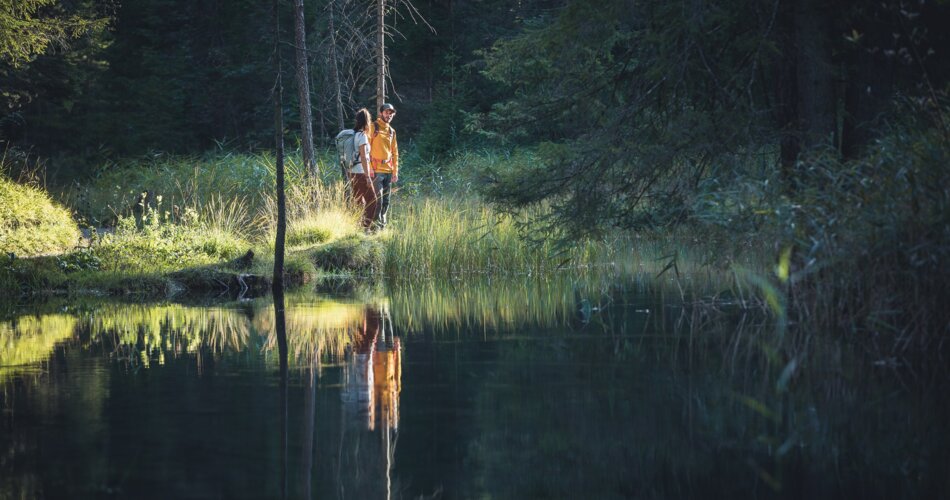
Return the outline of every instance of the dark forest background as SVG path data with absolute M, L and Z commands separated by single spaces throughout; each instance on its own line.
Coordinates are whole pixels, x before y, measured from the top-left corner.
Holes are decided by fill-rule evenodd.
M 395 32 L 387 48 L 391 63 L 391 99 L 398 107 L 400 136 L 415 143 L 423 157 L 434 157 L 462 147 L 503 143 L 523 144 L 607 141 L 628 157 L 644 154 L 707 160 L 739 148 L 775 147 L 781 164 L 788 170 L 802 151 L 818 144 L 854 158 L 873 138 L 899 98 L 918 98 L 935 110 L 948 82 L 948 4 L 942 1 L 719 0 L 715 1 L 547 0 L 415 0 L 424 23 L 404 4 L 391 5 L 388 20 Z M 103 160 L 155 152 L 190 153 L 221 147 L 239 150 L 270 148 L 273 20 L 271 3 L 243 0 L 66 0 L 41 4 L 35 17 L 103 19 L 107 23 L 89 27 L 81 36 L 14 67 L 8 59 L 0 68 L 2 145 L 10 154 L 30 154 L 47 160 L 52 174 L 72 177 L 90 172 Z M 325 145 L 339 128 L 328 69 L 328 13 L 335 12 L 338 45 L 372 27 L 359 20 L 372 15 L 370 2 L 316 0 L 306 4 L 315 136 Z M 373 101 L 372 50 L 352 50 L 342 62 L 346 114 Z M 297 130 L 295 92 L 285 93 L 289 133 Z M 293 46 L 285 44 L 285 82 L 292 82 Z M 292 33 L 292 5 L 284 1 L 281 26 Z
M 64 48 L 56 48 L 15 69 L 6 63 L 0 71 L 4 103 L 0 116 L 3 146 L 48 159 L 51 171 L 87 172 L 103 159 L 141 155 L 149 152 L 190 153 L 221 147 L 238 150 L 272 148 L 271 89 L 274 83 L 272 50 L 274 27 L 271 2 L 239 0 L 168 0 L 64 1 L 47 9 L 50 16 L 67 12 L 109 19 L 106 29 L 90 31 Z M 527 25 L 557 15 L 561 2 L 457 1 L 422 0 L 415 5 L 431 28 L 406 8 L 393 5 L 388 21 L 394 34 L 389 43 L 391 82 L 390 98 L 398 107 L 400 137 L 420 139 L 433 155 L 453 148 L 452 138 L 463 130 L 462 112 L 485 112 L 502 97 L 499 84 L 490 84 L 478 69 L 484 64 L 478 51 L 490 47 L 496 40 L 518 34 Z M 328 11 L 335 8 L 339 45 L 347 44 L 356 30 L 372 40 L 372 23 L 365 23 L 374 3 L 320 0 L 306 3 L 315 138 L 326 145 L 339 128 L 328 69 Z M 363 50 L 342 61 L 347 125 L 356 107 L 373 105 L 375 63 L 372 50 Z M 298 131 L 296 93 L 285 93 L 289 134 Z M 292 40 L 293 18 L 290 2 L 285 2 L 280 14 L 284 40 Z M 293 85 L 293 46 L 284 43 L 285 84 Z M 346 17 L 352 19 L 349 27 L 340 22 Z

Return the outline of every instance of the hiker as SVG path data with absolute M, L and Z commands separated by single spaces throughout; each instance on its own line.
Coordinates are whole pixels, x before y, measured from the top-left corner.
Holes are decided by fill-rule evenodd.
M 353 143 L 353 148 L 356 154 L 356 158 L 349 170 L 348 177 L 352 190 L 353 201 L 362 208 L 361 224 L 365 230 L 371 229 L 377 210 L 377 194 L 373 182 L 374 169 L 371 165 L 369 137 L 372 128 L 370 123 L 371 119 L 370 112 L 366 108 L 362 108 L 357 111 L 355 119 Z
M 378 229 L 383 229 L 387 224 L 393 186 L 398 180 L 398 166 L 399 156 L 395 130 L 391 126 L 391 122 L 396 112 L 394 106 L 388 102 L 380 106 L 372 137 L 370 151 L 373 172 L 375 173 L 374 184 L 378 198 L 376 224 Z

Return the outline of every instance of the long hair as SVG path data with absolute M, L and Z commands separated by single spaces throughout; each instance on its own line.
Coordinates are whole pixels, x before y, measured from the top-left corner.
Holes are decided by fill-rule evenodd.
M 371 116 L 369 112 L 366 108 L 360 108 L 356 113 L 355 120 L 355 124 L 353 128 L 354 132 L 362 132 L 367 135 L 369 135 L 370 131 Z

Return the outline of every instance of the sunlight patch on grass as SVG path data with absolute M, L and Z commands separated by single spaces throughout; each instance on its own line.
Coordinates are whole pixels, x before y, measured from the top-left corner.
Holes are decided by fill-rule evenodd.
M 47 193 L 35 187 L 22 185 L 0 176 L 0 252 L 28 256 L 50 253 L 60 253 L 76 245 L 79 241 L 80 233 L 68 210 L 52 201 Z

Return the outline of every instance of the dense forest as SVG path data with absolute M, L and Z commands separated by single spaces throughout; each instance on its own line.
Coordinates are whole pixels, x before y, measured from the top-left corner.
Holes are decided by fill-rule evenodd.
M 431 0 L 391 3 L 387 12 L 389 77 L 392 100 L 399 105 L 401 129 L 429 156 L 490 141 L 533 144 L 595 143 L 628 159 L 650 154 L 672 164 L 716 164 L 723 154 L 777 148 L 783 168 L 790 169 L 801 152 L 816 146 L 830 147 L 846 158 L 858 156 L 893 112 L 895 97 L 920 98 L 925 112 L 938 113 L 950 69 L 940 51 L 949 44 L 945 27 L 950 20 L 946 2 L 713 1 L 703 2 Z M 0 122 L 5 149 L 48 159 L 54 171 L 87 172 L 100 160 L 156 152 L 187 153 L 223 146 L 234 149 L 269 147 L 274 19 L 269 2 L 97 0 L 69 1 L 32 0 L 3 6 L 4 59 L 0 74 L 4 103 Z M 317 138 L 326 143 L 357 106 L 370 104 L 375 92 L 374 3 L 349 0 L 323 0 L 306 4 L 313 116 Z M 17 55 L 18 38 L 58 21 L 61 33 L 35 33 L 53 42 Z M 282 2 L 280 15 L 285 61 L 293 61 L 292 2 Z M 331 43 L 345 108 L 341 118 L 334 102 Z M 298 129 L 294 91 L 285 104 L 291 131 Z M 293 64 L 284 65 L 290 83 Z
M 36 20 L 81 18 L 90 21 L 74 40 L 65 33 L 61 42 L 20 60 L 7 57 L 1 73 L 5 104 L 0 119 L 5 147 L 49 159 L 52 169 L 88 172 L 99 160 L 158 152 L 180 153 L 203 151 L 220 146 L 240 150 L 271 147 L 270 89 L 274 85 L 273 62 L 274 15 L 268 2 L 168 1 L 109 1 L 37 2 Z M 484 62 L 480 52 L 500 38 L 511 37 L 538 20 L 555 17 L 561 8 L 556 2 L 426 2 L 413 6 L 397 3 L 387 13 L 390 94 L 399 109 L 402 135 L 420 140 L 431 155 L 457 147 L 453 139 L 465 129 L 463 113 L 484 113 L 504 95 L 500 84 L 493 84 L 480 72 Z M 317 139 L 326 144 L 358 106 L 370 105 L 375 94 L 374 3 L 348 0 L 321 1 L 306 4 L 306 15 L 314 123 Z M 293 14 L 291 2 L 282 2 L 280 15 L 287 82 L 293 82 Z M 329 49 L 336 42 L 337 66 L 345 109 L 342 117 L 337 115 Z M 288 92 L 285 107 L 291 132 L 299 124 L 295 92 Z M 8 28 L 15 31 L 17 12 L 11 7 Z M 335 33 L 329 33 L 331 14 L 335 21 Z

